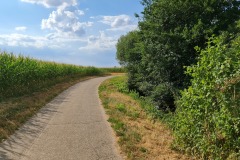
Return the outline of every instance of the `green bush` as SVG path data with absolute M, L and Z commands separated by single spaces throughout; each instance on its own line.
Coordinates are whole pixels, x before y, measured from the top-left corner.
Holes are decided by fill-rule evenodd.
M 190 78 L 184 74 L 184 66 L 188 66 L 196 63 L 198 54 L 194 48 L 195 46 L 206 47 L 207 38 L 214 34 L 219 36 L 223 30 L 233 34 L 239 32 L 239 29 L 236 29 L 236 21 L 240 19 L 240 1 L 238 0 L 181 0 L 140 0 L 144 7 L 141 16 L 136 15 L 139 19 L 138 30 L 130 32 L 127 35 L 120 38 L 117 44 L 117 58 L 122 65 L 126 66 L 129 77 L 128 81 L 129 89 L 133 89 L 140 93 L 140 95 L 151 97 L 155 104 L 162 109 L 168 109 L 175 110 L 174 101 L 178 98 L 179 90 L 189 87 Z
M 205 49 L 196 48 L 200 53 L 198 64 L 188 67 L 187 68 L 187 72 L 192 78 L 190 87 L 184 90 L 181 94 L 182 95 L 181 99 L 177 101 L 177 106 L 178 106 L 173 127 L 175 138 L 175 147 L 181 150 L 184 150 L 192 154 L 196 154 L 203 159 L 235 159 L 240 158 L 240 37 L 239 35 L 229 41 L 229 37 L 222 35 L 222 36 L 210 38 Z

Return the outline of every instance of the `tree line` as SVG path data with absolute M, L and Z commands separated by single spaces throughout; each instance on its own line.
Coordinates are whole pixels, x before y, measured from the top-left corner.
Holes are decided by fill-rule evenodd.
M 198 155 L 205 159 L 225 159 L 232 156 L 240 156 L 240 111 L 239 107 L 240 75 L 240 40 L 239 36 L 240 26 L 240 0 L 203 0 L 199 1 L 181 0 L 142 0 L 141 2 L 144 7 L 141 15 L 135 15 L 139 20 L 138 29 L 120 37 L 117 44 L 117 58 L 120 64 L 126 67 L 128 74 L 128 86 L 130 90 L 134 90 L 138 92 L 140 96 L 145 96 L 150 97 L 153 103 L 165 112 L 171 111 L 175 113 L 173 129 L 175 137 L 175 144 L 176 148 Z

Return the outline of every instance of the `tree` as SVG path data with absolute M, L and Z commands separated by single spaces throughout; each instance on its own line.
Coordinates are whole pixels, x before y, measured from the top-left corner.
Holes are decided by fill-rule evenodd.
M 141 66 L 141 71 L 135 74 L 139 78 L 134 80 L 139 90 L 145 95 L 152 97 L 153 101 L 162 108 L 165 109 L 169 108 L 175 110 L 174 100 L 179 96 L 179 90 L 186 88 L 189 84 L 190 78 L 184 74 L 184 67 L 196 63 L 196 58 L 199 54 L 194 50 L 194 46 L 205 47 L 207 38 L 213 34 L 218 35 L 223 31 L 228 31 L 232 33 L 238 32 L 235 21 L 240 18 L 240 2 L 237 0 L 203 0 L 199 1 L 181 0 L 143 0 L 142 3 L 144 6 L 142 21 L 139 22 L 140 33 L 144 48 L 144 52 L 141 52 L 141 57 L 137 63 L 138 67 Z
M 131 90 L 138 90 L 137 83 L 139 81 L 138 75 L 141 71 L 141 64 L 140 64 L 142 56 L 142 53 L 144 53 L 144 49 L 140 33 L 139 31 L 134 31 L 130 32 L 126 35 L 120 37 L 116 46 L 117 50 L 117 59 L 118 59 L 120 64 L 126 67 L 128 74 L 129 78 L 128 79 L 128 85 Z

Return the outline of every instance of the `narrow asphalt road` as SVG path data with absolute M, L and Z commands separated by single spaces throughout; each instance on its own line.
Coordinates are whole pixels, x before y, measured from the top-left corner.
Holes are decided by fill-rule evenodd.
M 51 102 L 41 109 L 39 113 L 31 119 L 13 135 L 7 140 L 0 144 L 0 159 L 3 160 L 118 160 L 122 159 L 116 148 L 116 144 L 112 130 L 106 119 L 105 114 L 98 97 L 98 87 L 101 82 L 109 77 L 101 77 L 78 83 L 62 93 Z

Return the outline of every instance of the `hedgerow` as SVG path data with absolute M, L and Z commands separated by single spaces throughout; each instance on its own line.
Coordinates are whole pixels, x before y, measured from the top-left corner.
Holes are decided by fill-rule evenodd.
M 192 154 L 196 154 L 203 159 L 235 159 L 240 158 L 240 35 L 237 36 L 229 42 L 226 43 L 227 37 L 223 35 L 222 36 L 210 38 L 205 49 L 196 48 L 200 55 L 197 64 L 189 67 L 187 67 L 187 72 L 192 78 L 190 87 L 181 92 L 181 97 L 177 102 L 177 109 L 173 127 L 175 138 L 174 146 L 179 149 L 188 152 Z

